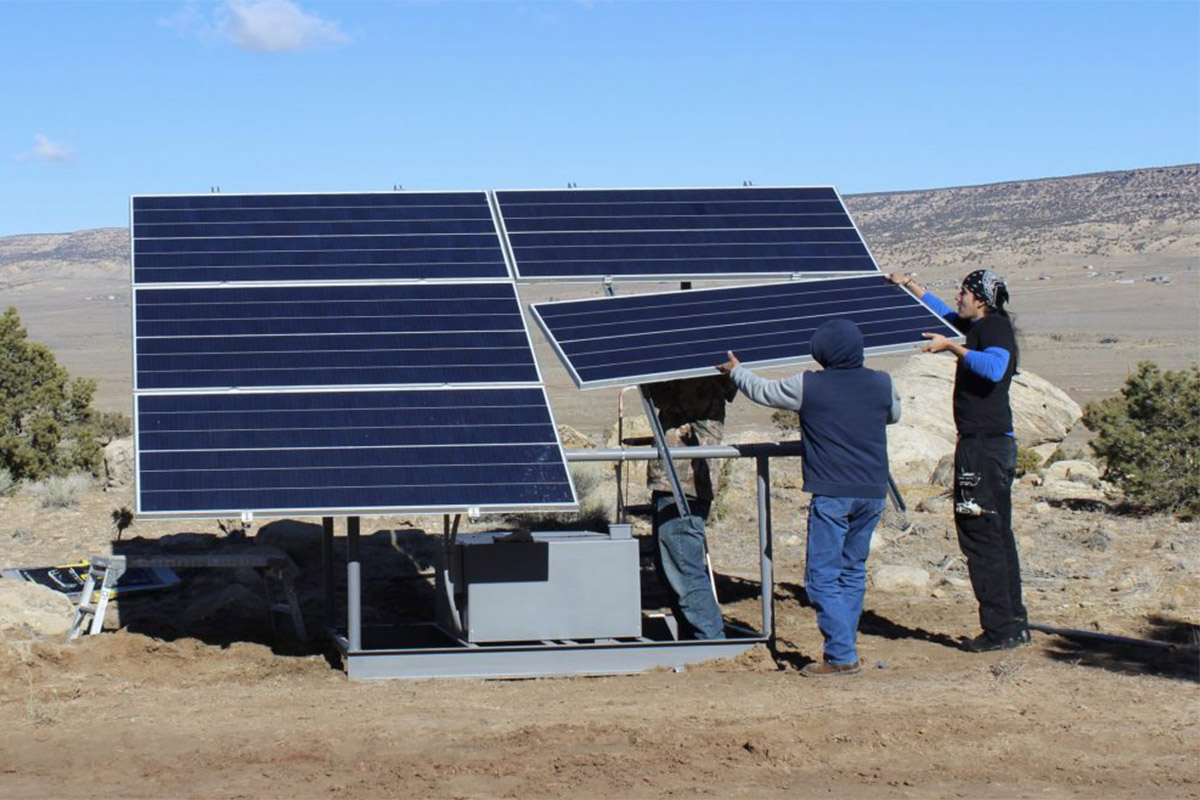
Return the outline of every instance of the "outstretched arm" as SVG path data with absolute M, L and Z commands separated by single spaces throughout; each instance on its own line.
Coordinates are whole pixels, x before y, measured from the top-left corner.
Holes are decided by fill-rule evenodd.
M 729 361 L 717 366 L 718 370 L 730 376 L 739 390 L 756 403 L 775 408 L 800 411 L 803 393 L 803 372 L 783 380 L 771 381 L 756 375 L 748 369 L 742 366 L 734 353 L 728 352 Z
M 896 273 L 886 273 L 885 278 L 889 281 L 906 289 L 916 297 L 924 304 L 954 327 L 959 327 L 961 320 L 956 311 L 935 295 L 927 290 L 910 276 Z

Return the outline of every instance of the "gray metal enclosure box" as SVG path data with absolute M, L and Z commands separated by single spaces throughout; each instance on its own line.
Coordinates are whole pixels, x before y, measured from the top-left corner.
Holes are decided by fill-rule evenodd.
M 575 532 L 532 533 L 532 541 L 494 541 L 504 534 L 488 533 L 459 535 L 452 556 L 451 573 L 457 572 L 454 583 L 461 593 L 464 632 L 469 642 L 570 640 L 636 637 L 641 635 L 640 587 L 638 541 L 631 538 L 611 538 L 608 534 Z

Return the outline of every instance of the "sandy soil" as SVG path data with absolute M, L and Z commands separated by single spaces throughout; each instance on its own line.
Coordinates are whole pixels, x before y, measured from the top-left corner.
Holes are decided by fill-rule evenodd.
M 194 613 L 231 583 L 261 595 L 255 576 L 221 571 L 182 571 L 183 585 L 167 594 L 120 602 L 120 631 L 65 644 L 11 637 L 0 644 L 0 797 L 101 796 L 126 797 L 679 797 L 1200 797 L 1199 525 L 1158 518 L 1139 520 L 1059 506 L 1033 513 L 1037 489 L 1026 481 L 1018 487 L 1018 523 L 1031 617 L 1039 622 L 1178 642 L 1178 649 L 1116 647 L 1035 634 L 1034 645 L 1009 653 L 974 655 L 957 650 L 957 640 L 976 631 L 975 609 L 945 514 L 914 512 L 909 532 L 885 525 L 871 563 L 922 564 L 934 576 L 927 590 L 896 594 L 870 590 L 860 640 L 865 672 L 851 679 L 803 680 L 796 670 L 820 653 L 820 639 L 801 585 L 797 497 L 793 489 L 777 510 L 777 651 L 758 650 L 728 662 L 638 676 L 509 681 L 349 682 L 333 659 L 285 638 L 273 647 L 264 620 L 243 603 L 212 614 Z M 129 493 L 93 491 L 75 509 L 41 510 L 27 493 L 0 500 L 6 557 L 27 564 L 111 547 L 110 509 L 130 501 Z M 426 568 L 436 519 L 364 519 L 368 618 L 427 613 L 428 591 L 415 573 Z M 755 623 L 759 617 L 752 528 L 726 524 L 713 528 L 713 547 L 725 617 Z M 209 550 L 250 544 L 210 523 L 136 521 L 116 550 L 153 546 Z M 320 614 L 314 520 L 277 523 L 256 534 L 289 548 L 303 568 L 299 587 L 311 626 Z

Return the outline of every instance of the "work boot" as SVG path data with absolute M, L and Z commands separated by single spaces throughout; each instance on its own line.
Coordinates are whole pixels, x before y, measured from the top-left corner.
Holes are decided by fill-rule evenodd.
M 1028 630 L 1026 629 L 1020 634 L 1009 636 L 998 636 L 985 632 L 973 638 L 965 640 L 962 646 L 965 651 L 977 653 L 1014 649 L 1030 641 Z
M 835 664 L 827 662 L 816 662 L 808 664 L 800 670 L 800 675 L 804 677 L 829 677 L 845 675 L 854 675 L 860 673 L 860 665 L 858 661 L 848 664 Z

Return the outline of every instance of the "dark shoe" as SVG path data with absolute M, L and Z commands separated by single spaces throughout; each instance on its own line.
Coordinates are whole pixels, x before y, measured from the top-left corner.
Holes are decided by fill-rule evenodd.
M 804 677 L 829 677 L 845 675 L 854 675 L 860 673 L 860 665 L 858 661 L 848 664 L 835 664 L 827 662 L 816 662 L 808 664 L 800 670 L 800 675 Z
M 1023 636 L 1019 635 L 1003 637 L 986 632 L 963 642 L 963 649 L 969 652 L 978 653 L 1014 649 L 1029 641 L 1029 635 L 1026 629 Z
M 1031 631 L 1027 628 L 1022 628 L 1017 638 L 1022 645 L 1031 643 Z

